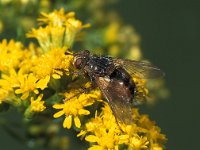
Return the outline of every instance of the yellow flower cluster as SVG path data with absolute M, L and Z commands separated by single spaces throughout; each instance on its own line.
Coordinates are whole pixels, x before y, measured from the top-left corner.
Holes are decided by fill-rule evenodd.
M 80 136 L 85 137 L 85 140 L 89 142 L 93 143 L 91 148 L 88 149 L 91 150 L 101 150 L 106 149 L 110 150 L 127 149 L 140 150 L 144 149 L 151 150 L 163 149 L 163 145 L 161 143 L 166 142 L 166 138 L 164 134 L 160 134 L 160 128 L 156 126 L 154 122 L 150 121 L 147 115 L 141 115 L 139 114 L 137 109 L 133 108 L 133 117 L 134 123 L 130 125 L 121 124 L 119 121 L 117 124 L 115 117 L 114 117 L 110 108 L 106 102 L 105 105 L 102 110 L 101 114 L 96 113 L 95 117 L 91 121 L 87 122 L 85 126 L 86 126 L 84 130 L 80 130 L 82 131 L 77 135 Z M 157 142 L 159 141 L 160 143 Z
M 41 18 L 38 19 L 39 22 L 46 25 L 45 27 L 41 27 L 38 29 L 32 29 L 32 32 L 28 33 L 27 35 L 28 37 L 32 37 L 37 39 L 43 51 L 48 51 L 51 49 L 56 48 L 60 48 L 64 47 L 69 48 L 71 47 L 75 39 L 75 37 L 77 34 L 82 28 L 89 27 L 89 24 L 84 25 L 83 26 L 81 21 L 76 19 L 75 17 L 75 13 L 74 12 L 70 12 L 66 14 L 65 15 L 64 9 L 60 9 L 59 11 L 55 10 L 55 11 L 49 14 L 45 13 L 41 13 Z
M 23 109 L 25 116 L 29 117 L 36 113 L 42 112 L 47 109 L 48 104 L 55 109 L 59 111 L 52 116 L 57 119 L 64 115 L 63 127 L 69 129 L 73 126 L 80 132 L 77 136 L 85 137 L 85 140 L 91 143 L 93 145 L 88 149 L 93 150 L 116 149 L 126 149 L 143 150 L 141 149 L 158 150 L 163 149 L 163 144 L 166 140 L 165 136 L 160 133 L 160 128 L 155 125 L 155 123 L 149 120 L 148 116 L 139 114 L 137 109 L 133 108 L 133 124 L 127 125 L 121 123 L 117 121 L 110 108 L 106 102 L 102 101 L 101 93 L 99 89 L 91 89 L 91 84 L 87 83 L 83 83 L 85 88 L 92 90 L 86 91 L 79 86 L 75 81 L 79 77 L 74 77 L 70 72 L 73 59 L 73 55 L 65 55 L 65 52 L 72 47 L 77 35 L 81 29 L 89 26 L 88 24 L 83 25 L 81 21 L 76 18 L 74 12 L 65 13 L 63 8 L 48 14 L 43 12 L 38 20 L 43 25 L 27 34 L 27 37 L 36 38 L 39 44 L 39 47 L 31 43 L 26 49 L 21 42 L 3 40 L 0 44 L 0 70 L 1 74 L 0 83 L 0 103 L 7 103 Z M 119 38 L 115 36 L 120 36 L 118 23 L 115 23 L 110 25 L 105 33 L 105 40 L 107 43 L 112 45 L 109 50 L 113 49 L 113 53 L 118 54 L 114 52 L 118 46 L 114 45 L 117 43 L 120 44 Z M 143 98 L 147 96 L 148 92 L 145 86 L 146 81 L 138 78 L 133 79 L 137 86 L 136 92 L 136 96 Z M 91 113 L 91 108 L 96 102 L 104 105 L 101 109 L 97 108 L 95 116 Z M 61 104 L 60 99 L 54 99 L 53 94 L 57 96 L 63 95 L 64 99 Z M 76 88 L 71 88 L 67 85 L 76 85 Z M 56 85 L 60 88 L 55 88 Z
M 26 51 L 24 49 L 23 44 L 19 42 L 14 42 L 16 41 L 12 40 L 8 42 L 8 41 L 4 39 L 0 44 L 0 71 L 7 71 L 11 68 L 15 68 L 19 66 L 21 61 L 23 60 L 25 55 L 26 55 Z M 14 56 L 16 57 L 13 57 Z M 11 59 L 8 59 L 9 58 Z
M 64 54 L 67 49 L 71 47 L 76 35 L 80 30 L 88 25 L 83 26 L 81 21 L 76 19 L 74 12 L 64 13 L 64 9 L 60 9 L 59 11 L 55 11 L 49 14 L 43 13 L 41 18 L 38 20 L 47 26 L 34 29 L 26 35 L 29 37 L 33 37 L 37 39 L 40 45 L 40 47 L 35 46 L 34 44 L 30 43 L 28 48 L 24 48 L 23 44 L 20 42 L 16 42 L 13 40 L 7 42 L 7 40 L 3 40 L 0 44 L 0 69 L 1 73 L 0 86 L 0 103 L 5 102 L 10 104 L 23 106 L 27 107 L 27 103 L 23 103 L 22 100 L 28 100 L 31 106 L 31 112 L 41 112 L 46 108 L 43 100 L 41 94 L 44 89 L 48 88 L 51 81 L 51 76 L 55 79 L 59 79 L 63 75 L 63 71 L 68 72 L 70 67 L 73 56 Z

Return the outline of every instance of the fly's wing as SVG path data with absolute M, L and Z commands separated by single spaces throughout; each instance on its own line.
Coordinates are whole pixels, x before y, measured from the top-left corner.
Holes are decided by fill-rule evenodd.
M 113 60 L 115 65 L 117 66 L 121 66 L 122 67 L 132 76 L 132 75 L 137 77 L 145 79 L 152 78 L 157 78 L 162 77 L 164 76 L 164 72 L 162 72 L 158 67 L 151 65 L 153 64 L 138 61 L 123 59 L 125 60 L 121 59 L 115 59 Z
M 114 79 L 110 80 L 109 78 L 98 77 L 94 80 L 96 80 L 96 83 L 100 89 L 103 95 L 106 99 L 116 119 L 126 124 L 130 124 L 133 122 L 131 106 L 131 96 L 127 93 L 123 84 L 120 84 L 119 80 Z

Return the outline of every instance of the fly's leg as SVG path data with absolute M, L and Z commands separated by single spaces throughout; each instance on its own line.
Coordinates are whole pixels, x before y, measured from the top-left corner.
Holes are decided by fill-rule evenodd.
M 78 75 L 82 75 L 84 74 L 80 71 L 67 71 L 62 68 L 54 68 L 54 70 L 61 71 L 67 74 Z M 58 73 L 57 72 L 57 74 L 58 74 Z
M 78 92 L 79 93 L 77 93 L 74 95 L 68 98 L 66 98 L 62 101 L 65 102 L 75 97 L 79 97 L 80 95 L 84 93 L 87 94 L 93 89 L 95 88 L 93 85 L 93 83 L 91 87 L 86 88 L 82 86 L 80 88 Z

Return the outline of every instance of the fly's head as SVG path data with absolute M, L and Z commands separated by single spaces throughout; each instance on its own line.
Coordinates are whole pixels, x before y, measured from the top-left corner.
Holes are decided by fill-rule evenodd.
M 78 52 L 74 54 L 74 59 L 73 64 L 75 68 L 79 70 L 83 69 L 86 65 L 88 61 L 90 56 L 90 52 L 87 50 L 83 50 L 85 51 Z

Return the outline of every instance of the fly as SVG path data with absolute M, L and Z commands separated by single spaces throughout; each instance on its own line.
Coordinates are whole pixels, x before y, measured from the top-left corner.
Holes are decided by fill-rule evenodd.
M 133 120 L 132 117 L 132 105 L 137 103 L 137 99 L 135 99 L 136 89 L 136 85 L 132 79 L 134 76 L 138 77 L 142 79 L 162 77 L 164 74 L 159 68 L 151 64 L 138 61 L 123 59 L 116 59 L 111 57 L 105 56 L 99 56 L 90 54 L 89 50 L 85 50 L 73 54 L 74 58 L 73 64 L 75 68 L 79 70 L 89 77 L 93 84 L 97 85 L 101 91 L 104 97 L 107 101 L 116 119 L 126 124 L 131 124 Z

